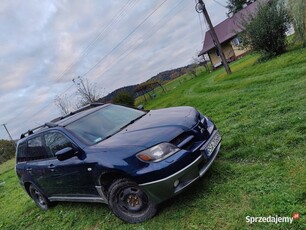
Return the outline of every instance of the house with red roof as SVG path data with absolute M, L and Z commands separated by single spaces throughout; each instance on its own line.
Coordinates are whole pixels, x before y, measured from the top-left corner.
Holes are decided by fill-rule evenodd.
M 234 61 L 235 60 L 249 51 L 248 49 L 242 47 L 241 44 L 242 41 L 239 39 L 238 34 L 243 31 L 243 22 L 248 20 L 249 15 L 253 15 L 256 11 L 257 7 L 257 2 L 248 5 L 244 8 L 232 16 L 223 21 L 214 27 L 216 33 L 222 48 L 225 56 L 228 62 Z M 202 50 L 197 56 L 201 56 L 207 54 L 214 68 L 218 67 L 222 64 L 220 56 L 209 30 L 206 32 Z

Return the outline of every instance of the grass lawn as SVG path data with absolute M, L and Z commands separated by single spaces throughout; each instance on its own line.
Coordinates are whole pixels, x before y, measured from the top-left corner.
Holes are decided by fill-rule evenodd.
M 234 73 L 228 77 L 222 69 L 209 74 L 203 72 L 196 78 L 190 79 L 186 76 L 169 83 L 165 87 L 169 90 L 164 94 L 157 92 L 157 97 L 144 105 L 148 109 L 187 105 L 195 107 L 215 121 L 223 137 L 221 150 L 215 162 L 204 177 L 182 194 L 162 204 L 156 217 L 144 223 L 132 225 L 124 223 L 111 214 L 107 206 L 98 204 L 60 203 L 46 212 L 40 211 L 20 187 L 14 171 L 14 160 L 10 161 L 0 166 L 0 229 L 189 229 L 306 229 L 306 153 L 306 121 L 305 117 L 306 107 L 306 49 L 293 50 L 266 63 L 256 64 L 257 56 L 250 55 L 230 65 Z M 300 212 L 301 218 L 291 224 L 287 223 L 246 223 L 246 216 L 280 216 L 291 217 L 294 212 Z

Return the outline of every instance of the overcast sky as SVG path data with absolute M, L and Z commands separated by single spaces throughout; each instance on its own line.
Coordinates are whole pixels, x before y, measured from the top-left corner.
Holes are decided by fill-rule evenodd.
M 88 79 L 92 82 L 96 82 L 103 93 L 107 94 L 120 87 L 140 83 L 163 71 L 174 68 L 184 66 L 192 62 L 192 58 L 202 47 L 204 33 L 207 29 L 202 16 L 195 12 L 195 0 L 157 0 L 153 1 L 133 0 L 114 0 L 110 1 L 90 0 L 69 1 L 65 0 L 31 0 L 27 1 L 19 0 L 1 0 L 0 9 L 0 67 L 1 71 L 0 98 L 0 124 L 6 124 L 14 139 L 18 139 L 21 133 L 46 122 L 61 114 L 53 102 L 56 95 L 66 95 L 71 101 L 75 100 L 75 88 L 72 79 L 78 76 Z M 226 0 L 204 0 L 214 26 L 226 18 L 226 9 L 220 5 L 226 5 Z M 2 125 L 0 131 L 0 139 L 9 139 Z

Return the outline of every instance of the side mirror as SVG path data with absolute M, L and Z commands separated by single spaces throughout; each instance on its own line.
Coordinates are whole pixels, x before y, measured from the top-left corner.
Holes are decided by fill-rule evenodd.
M 77 151 L 74 149 L 70 147 L 66 147 L 66 148 L 60 150 L 55 153 L 55 157 L 56 156 L 58 160 L 63 161 L 70 158 L 75 157 L 73 156 L 77 155 Z

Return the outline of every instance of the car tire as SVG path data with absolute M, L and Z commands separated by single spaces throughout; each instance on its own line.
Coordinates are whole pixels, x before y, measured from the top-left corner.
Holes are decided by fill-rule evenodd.
M 37 206 L 41 209 L 44 210 L 48 210 L 50 208 L 51 204 L 49 200 L 43 195 L 37 187 L 32 184 L 29 187 L 29 192 L 31 197 L 34 201 Z
M 124 221 L 130 223 L 137 223 L 142 222 L 151 218 L 156 214 L 156 206 L 148 197 L 145 192 L 141 190 L 137 183 L 134 182 L 127 179 L 119 179 L 114 181 L 110 187 L 108 191 L 108 204 L 113 213 L 118 217 Z

